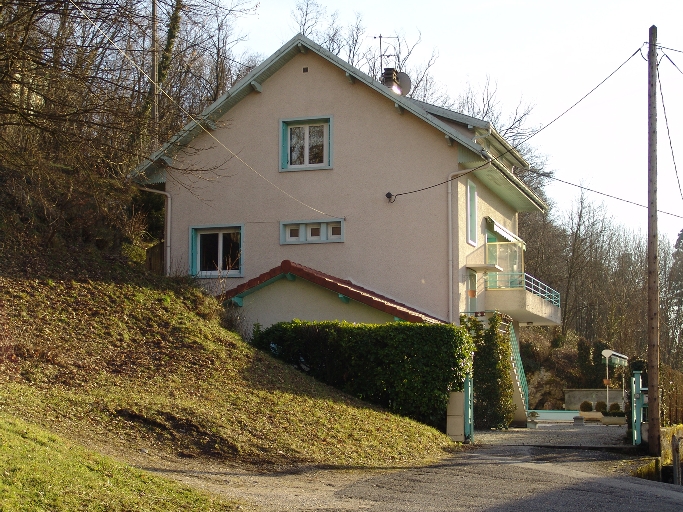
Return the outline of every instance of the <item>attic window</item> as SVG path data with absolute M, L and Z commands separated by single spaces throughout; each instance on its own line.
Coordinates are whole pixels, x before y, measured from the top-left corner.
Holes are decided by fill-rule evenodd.
M 308 71 L 308 67 L 303 67 L 303 73 L 307 73 Z
M 281 120 L 281 171 L 331 169 L 331 151 L 332 129 L 330 117 L 287 120 Z

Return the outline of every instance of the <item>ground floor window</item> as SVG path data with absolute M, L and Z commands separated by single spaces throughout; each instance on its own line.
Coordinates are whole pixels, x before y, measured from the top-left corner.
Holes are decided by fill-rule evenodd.
M 242 226 L 202 227 L 191 228 L 191 265 L 190 274 L 201 277 L 215 277 L 242 276 Z

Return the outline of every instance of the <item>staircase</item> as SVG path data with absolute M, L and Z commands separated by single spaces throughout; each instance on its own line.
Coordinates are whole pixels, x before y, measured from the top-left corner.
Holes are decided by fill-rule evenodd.
M 513 399 L 516 406 L 516 409 L 512 425 L 517 426 L 526 426 L 526 412 L 528 409 L 528 386 L 523 366 L 519 349 L 519 345 L 513 324 L 511 322 L 504 325 L 510 337 L 512 357 L 512 370 L 513 392 Z

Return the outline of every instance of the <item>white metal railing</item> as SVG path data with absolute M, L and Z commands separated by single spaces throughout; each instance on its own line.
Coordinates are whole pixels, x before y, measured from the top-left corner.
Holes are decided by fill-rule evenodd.
M 486 277 L 486 289 L 508 289 L 523 288 L 560 308 L 560 293 L 533 277 L 525 273 L 519 273 L 489 273 Z

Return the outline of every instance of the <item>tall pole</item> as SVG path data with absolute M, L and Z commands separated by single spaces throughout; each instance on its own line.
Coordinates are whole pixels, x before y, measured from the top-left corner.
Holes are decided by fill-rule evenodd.
M 152 0 L 152 66 L 151 75 L 153 82 L 154 97 L 153 100 L 152 113 L 153 127 L 152 127 L 155 140 L 158 133 L 157 126 L 158 128 L 158 65 L 157 58 L 158 60 L 157 49 L 157 25 L 156 0 Z
M 648 420 L 649 424 L 648 435 L 649 454 L 657 457 L 661 456 L 660 421 L 659 370 L 659 301 L 657 207 L 657 109 L 656 101 L 657 55 L 656 45 L 657 39 L 657 27 L 653 25 L 649 30 L 648 73 Z

